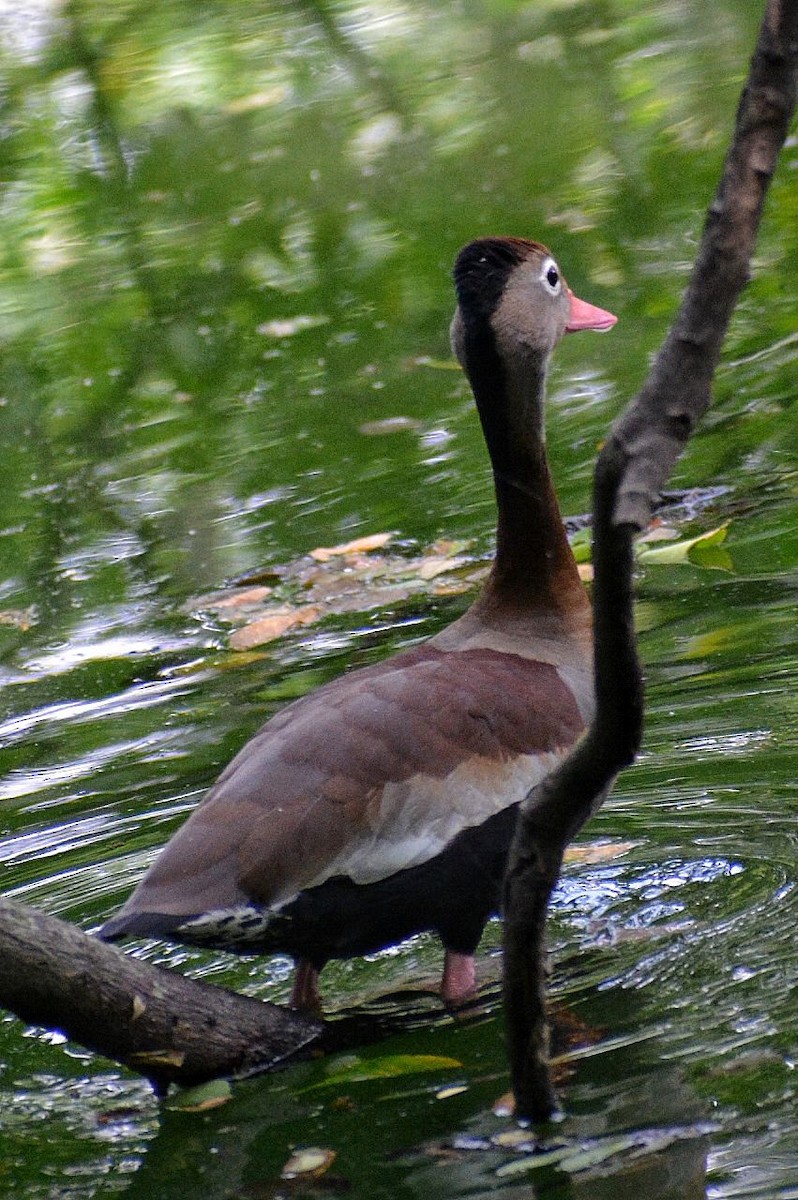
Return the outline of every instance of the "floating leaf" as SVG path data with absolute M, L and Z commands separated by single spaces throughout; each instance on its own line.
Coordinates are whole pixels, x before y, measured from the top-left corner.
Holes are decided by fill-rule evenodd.
M 615 860 L 628 852 L 641 843 L 630 841 L 605 841 L 567 847 L 563 860 L 567 863 L 575 863 L 593 865 Z
M 359 538 L 344 544 L 331 547 L 319 547 L 310 551 L 310 557 L 321 563 L 325 563 L 334 557 L 365 553 L 381 548 L 389 542 L 393 535 L 389 533 L 378 533 Z
M 321 547 L 269 573 L 248 577 L 248 586 L 202 596 L 192 603 L 193 611 L 216 612 L 223 619 L 242 627 L 231 635 L 231 646 L 241 653 L 256 646 L 266 645 L 297 627 L 334 615 L 367 612 L 376 608 L 400 604 L 422 593 L 437 595 L 457 594 L 477 587 L 487 570 L 485 564 L 465 556 L 469 541 L 441 538 L 415 557 L 383 550 L 393 535 L 385 532 L 366 536 L 338 546 Z
M 451 559 L 461 555 L 472 545 L 471 540 L 465 539 L 438 538 L 431 546 L 428 553 L 434 555 L 445 557 Z
M 137 1052 L 130 1056 L 130 1062 L 138 1069 L 149 1067 L 181 1067 L 185 1061 L 185 1053 L 171 1049 L 153 1049 L 153 1050 Z
M 219 610 L 261 603 L 265 599 L 272 595 L 274 589 L 270 586 L 261 585 L 244 588 L 238 588 L 229 594 L 216 598 L 213 603 L 213 607 Z
M 440 1100 L 452 1098 L 468 1091 L 468 1085 L 464 1084 L 459 1084 L 440 1088 L 435 1093 L 436 1099 Z
M 336 1158 L 336 1152 L 330 1149 L 317 1147 L 305 1147 L 296 1149 L 281 1170 L 281 1179 L 294 1179 L 298 1177 L 318 1178 L 328 1170 Z
M 169 1099 L 167 1107 L 174 1110 L 196 1112 L 206 1111 L 220 1106 L 228 1102 L 232 1097 L 233 1093 L 230 1083 L 225 1080 L 214 1080 L 193 1087 L 182 1089 Z
M 508 1163 L 497 1169 L 496 1177 L 506 1177 L 525 1173 L 562 1162 L 568 1152 L 568 1148 L 559 1148 L 549 1151 L 541 1151 L 525 1155 Z
M 428 581 L 446 572 L 455 570 L 460 567 L 469 565 L 469 561 L 465 558 L 430 556 L 422 561 L 418 569 L 418 577 L 423 580 Z
M 680 539 L 679 530 L 656 519 L 649 528 L 636 542 L 636 558 L 641 563 L 654 565 L 677 564 L 686 562 L 708 568 L 732 570 L 733 564 L 728 552 L 721 547 L 726 538 L 730 522 L 690 539 Z M 592 581 L 592 530 L 588 527 L 583 527 L 570 537 L 570 545 L 579 569 L 580 578 L 586 581 Z
M 519 1127 L 515 1127 L 495 1135 L 491 1139 L 491 1144 L 504 1148 L 510 1148 L 520 1151 L 532 1152 L 536 1150 L 536 1143 L 534 1135 L 530 1130 Z
M 590 562 L 592 555 L 592 532 L 590 526 L 584 526 L 578 530 L 569 538 L 572 551 L 577 564 Z
M 147 1006 L 145 1000 L 140 995 L 136 994 L 133 999 L 132 1012 L 132 1020 L 135 1021 L 139 1019 L 144 1013 Z
M 458 1060 L 446 1056 L 430 1055 L 397 1054 L 365 1059 L 353 1055 L 339 1058 L 329 1064 L 327 1078 L 305 1090 L 375 1080 L 394 1078 L 417 1073 L 456 1069 L 462 1069 L 463 1064 Z
M 470 590 L 475 587 L 477 580 L 472 576 L 459 578 L 455 577 L 450 579 L 440 580 L 432 587 L 431 591 L 433 596 L 438 597 L 444 597 L 460 595 Z
M 588 1146 L 563 1157 L 560 1163 L 560 1169 L 570 1173 L 576 1173 L 600 1165 L 608 1159 L 625 1151 L 635 1148 L 640 1142 L 640 1135 L 631 1134 L 626 1136 Z
M 732 570 L 733 563 L 726 550 L 718 550 L 727 537 L 729 521 L 719 527 L 690 539 L 671 541 L 663 545 L 652 546 L 645 544 L 637 553 L 638 561 L 647 565 L 666 565 L 687 563 L 719 569 Z
M 277 104 L 284 100 L 287 94 L 287 88 L 284 84 L 280 83 L 228 101 L 223 107 L 224 111 L 234 114 L 246 113 Z
M 293 609 L 281 609 L 255 621 L 234 632 L 230 638 L 230 645 L 237 650 L 245 650 L 264 644 L 281 636 L 292 628 L 314 622 L 320 617 L 321 611 L 318 606 L 309 605 Z
M 648 528 L 648 530 L 638 538 L 636 544 L 638 548 L 645 545 L 649 545 L 653 543 L 675 541 L 679 539 L 679 531 L 675 528 L 656 521 Z
M 689 556 L 691 563 L 706 569 L 723 570 L 731 573 L 734 569 L 734 564 L 730 554 L 725 548 L 712 545 L 706 547 L 699 545 L 690 551 Z

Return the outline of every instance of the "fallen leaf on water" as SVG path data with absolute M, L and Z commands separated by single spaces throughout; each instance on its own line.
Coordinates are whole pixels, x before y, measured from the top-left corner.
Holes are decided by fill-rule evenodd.
M 441 1100 L 450 1098 L 464 1093 L 468 1091 L 468 1087 L 465 1083 L 441 1088 L 435 1092 L 436 1099 Z
M 733 570 L 733 562 L 727 550 L 722 547 L 729 529 L 729 522 L 695 537 L 687 539 L 680 539 L 678 529 L 655 518 L 650 527 L 636 542 L 635 556 L 638 562 L 648 565 L 661 565 L 687 563 L 711 569 Z M 588 582 L 593 579 L 592 558 L 592 530 L 588 527 L 581 527 L 569 539 L 572 551 L 578 565 L 580 578 Z
M 214 608 L 219 609 L 238 607 L 258 603 L 270 596 L 274 590 L 272 586 L 255 586 L 244 588 L 239 588 L 228 595 L 221 596 L 214 601 Z
M 563 860 L 568 863 L 575 863 L 591 865 L 611 861 L 625 854 L 641 843 L 629 841 L 607 841 L 567 847 Z
M 717 569 L 733 570 L 733 564 L 731 558 L 725 549 L 720 549 L 728 534 L 729 521 L 721 526 L 692 538 L 674 541 L 670 540 L 660 545 L 644 544 L 637 554 L 638 561 L 647 565 L 665 565 L 687 563 Z
M 534 1151 L 536 1147 L 536 1139 L 534 1133 L 528 1128 L 515 1127 L 501 1132 L 491 1137 L 491 1144 L 504 1148 L 509 1148 L 522 1151 Z
M 143 1051 L 132 1054 L 130 1060 L 137 1068 L 146 1067 L 156 1067 L 160 1066 L 181 1067 L 185 1061 L 185 1052 L 168 1049 L 155 1049 L 147 1051 Z
M 733 573 L 735 569 L 733 559 L 726 548 L 711 544 L 706 546 L 699 545 L 690 550 L 688 554 L 689 561 L 694 565 L 707 569 L 720 570 Z
M 673 527 L 665 525 L 661 523 L 653 522 L 649 529 L 635 540 L 638 548 L 651 545 L 655 543 L 677 541 L 679 538 L 678 530 Z
M 293 609 L 282 609 L 255 621 L 234 632 L 230 637 L 230 645 L 237 650 L 247 650 L 280 637 L 291 628 L 308 624 L 317 620 L 322 613 L 318 606 L 306 606 Z
M 465 558 L 434 556 L 429 556 L 422 561 L 418 571 L 418 577 L 423 580 L 428 581 L 445 572 L 456 570 L 457 568 L 469 565 L 469 560 Z
M 589 1169 L 606 1162 L 609 1158 L 634 1148 L 639 1144 L 640 1139 L 639 1135 L 631 1134 L 584 1147 L 572 1149 L 571 1153 L 564 1155 L 560 1163 L 560 1169 L 570 1173 L 575 1173 Z
M 417 1054 L 399 1054 L 395 1055 L 384 1055 L 369 1059 L 363 1059 L 355 1055 L 341 1057 L 331 1062 L 328 1067 L 327 1078 L 303 1090 L 308 1091 L 331 1086 L 399 1077 L 416 1073 L 456 1069 L 462 1070 L 463 1064 L 458 1060 L 446 1056 Z
M 578 564 L 589 563 L 592 553 L 592 529 L 588 526 L 584 526 L 575 532 L 569 539 L 572 551 L 575 559 Z
M 464 553 L 472 544 L 470 539 L 454 539 L 442 537 L 433 542 L 427 553 L 433 555 L 451 559 Z
M 420 595 L 443 597 L 475 590 L 488 571 L 486 563 L 469 555 L 470 541 L 441 538 L 422 551 L 411 555 L 406 547 L 384 549 L 394 536 L 388 531 L 367 535 L 337 546 L 320 547 L 280 567 L 251 575 L 226 590 L 208 594 L 191 601 L 190 610 L 205 614 L 216 613 L 222 620 L 241 627 L 230 635 L 230 643 L 239 654 L 277 640 L 290 631 L 323 618 L 354 613 L 365 614 L 374 609 L 400 605 Z
M 541 1151 L 525 1155 L 508 1163 L 497 1169 L 496 1176 L 502 1178 L 518 1174 L 522 1174 L 561 1162 L 569 1152 L 567 1148 L 560 1147 L 550 1151 Z
M 223 111 L 233 114 L 240 114 L 255 111 L 261 108 L 269 107 L 284 100 L 287 94 L 287 87 L 281 83 L 273 85 L 231 100 L 223 106 Z
M 132 1020 L 134 1021 L 139 1019 L 143 1015 L 146 1010 L 146 1004 L 144 1000 L 140 995 L 136 994 L 133 999 L 132 1014 Z
M 169 1099 L 167 1107 L 173 1110 L 188 1112 L 202 1112 L 218 1107 L 228 1102 L 232 1097 L 232 1089 L 230 1083 L 225 1080 L 213 1080 L 206 1083 L 193 1087 L 182 1089 Z
M 450 596 L 459 595 L 472 589 L 475 589 L 479 580 L 472 576 L 443 580 L 435 583 L 431 590 L 432 596 L 443 598 Z
M 349 542 L 331 547 L 319 547 L 310 551 L 310 555 L 315 561 L 324 563 L 335 557 L 370 552 L 383 547 L 390 541 L 393 535 L 389 533 L 378 533 L 359 538 Z
M 302 1176 L 317 1178 L 326 1172 L 336 1159 L 336 1152 L 331 1149 L 316 1147 L 305 1147 L 296 1149 L 281 1170 L 281 1179 L 292 1179 Z

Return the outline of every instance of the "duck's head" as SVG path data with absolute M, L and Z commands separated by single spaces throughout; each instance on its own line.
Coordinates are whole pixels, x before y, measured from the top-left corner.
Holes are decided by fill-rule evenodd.
M 458 255 L 453 271 L 458 303 L 451 331 L 453 349 L 463 367 L 470 375 L 473 369 L 474 349 L 484 353 L 485 340 L 492 341 L 500 357 L 535 358 L 545 365 L 553 349 L 565 333 L 586 329 L 607 330 L 618 320 L 613 314 L 580 300 L 571 292 L 552 253 L 540 243 L 519 238 L 485 238 L 470 243 Z

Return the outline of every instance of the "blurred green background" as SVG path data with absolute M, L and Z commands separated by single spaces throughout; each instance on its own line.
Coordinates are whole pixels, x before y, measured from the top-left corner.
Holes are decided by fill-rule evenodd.
M 570 517 L 588 512 L 593 458 L 612 418 L 635 392 L 676 308 L 719 171 L 760 17 L 759 3 L 466 0 L 426 3 L 14 0 L 1 5 L 0 524 L 0 858 L 5 892 L 92 927 L 113 910 L 214 774 L 272 710 L 321 681 L 438 629 L 470 598 L 425 588 L 323 620 L 247 654 L 230 651 L 227 623 L 205 595 L 240 577 L 271 581 L 309 550 L 386 530 L 397 556 L 422 556 L 445 537 L 478 565 L 490 556 L 494 504 L 484 448 L 467 387 L 449 358 L 450 264 L 472 237 L 503 232 L 547 241 L 577 294 L 620 315 L 611 336 L 568 338 L 558 351 L 549 389 L 548 441 L 563 508 Z M 135 1078 L 10 1018 L 0 1028 L 0 1191 L 14 1197 L 282 1195 L 279 1173 L 296 1142 L 331 1146 L 339 1156 L 316 1192 L 365 1196 L 725 1197 L 798 1195 L 793 1087 L 796 697 L 796 383 L 798 240 L 795 140 L 789 141 L 768 204 L 752 282 L 733 321 L 710 415 L 679 467 L 675 487 L 694 489 L 667 519 L 686 537 L 729 522 L 723 570 L 641 563 L 639 619 L 651 704 L 644 754 L 589 829 L 556 897 L 553 919 L 554 991 L 593 1047 L 571 1066 L 560 1139 L 588 1147 L 594 1159 L 513 1174 L 491 1103 L 507 1086 L 498 991 L 488 983 L 483 1018 L 459 1029 L 430 1002 L 395 1001 L 392 1041 L 363 1051 L 370 1079 L 323 1086 L 322 1064 L 238 1086 L 233 1101 L 210 1115 L 164 1113 Z M 352 1007 L 437 970 L 437 947 L 423 937 L 393 953 L 328 969 L 324 982 L 334 1008 Z M 138 954 L 272 998 L 285 999 L 287 967 L 148 944 Z M 483 972 L 498 978 L 496 926 L 483 949 Z M 463 1064 L 418 1074 L 421 1053 Z M 405 1056 L 400 1079 L 389 1074 L 387 1054 Z

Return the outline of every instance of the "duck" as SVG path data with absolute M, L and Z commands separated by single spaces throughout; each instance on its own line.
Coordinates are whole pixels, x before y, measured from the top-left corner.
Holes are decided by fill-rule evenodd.
M 436 634 L 381 661 L 339 676 L 281 709 L 243 747 L 158 855 L 122 908 L 99 929 L 100 938 L 150 937 L 247 954 L 285 954 L 295 959 L 292 1008 L 320 1011 L 319 974 L 328 961 L 368 955 L 424 932 L 437 933 L 444 950 L 440 995 L 454 1009 L 477 994 L 475 953 L 487 921 L 498 913 L 505 866 L 521 800 L 566 754 L 593 716 L 591 607 L 567 538 L 547 459 L 544 414 L 546 376 L 553 351 L 567 332 L 610 329 L 618 318 L 572 294 L 552 253 L 540 242 L 514 237 L 482 237 L 460 250 L 453 272 L 457 304 L 451 327 L 451 345 L 471 387 L 492 467 L 497 513 L 495 557 L 482 591 L 464 614 Z

